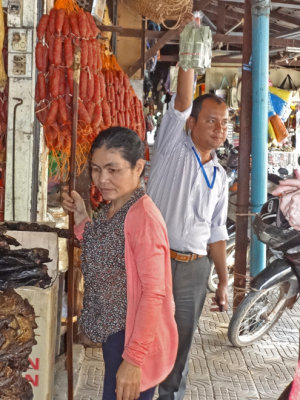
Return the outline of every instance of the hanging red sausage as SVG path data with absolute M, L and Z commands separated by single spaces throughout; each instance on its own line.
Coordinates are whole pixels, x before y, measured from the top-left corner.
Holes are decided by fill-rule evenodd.
M 55 26 L 55 33 L 59 35 L 61 34 L 62 29 L 64 22 L 65 15 L 65 11 L 64 9 L 60 9 L 56 11 Z
M 67 67 L 71 67 L 73 63 L 73 48 L 72 41 L 69 37 L 65 37 L 64 42 L 64 52 L 65 64 Z
M 45 35 L 46 30 L 47 28 L 49 17 L 49 15 L 48 14 L 44 14 L 41 18 L 37 27 L 37 37 L 39 41 L 42 41 Z
M 56 120 L 58 109 L 58 102 L 57 100 L 53 100 L 50 106 L 49 113 L 48 111 L 48 116 L 45 124 L 48 125 L 52 125 Z
M 58 66 L 62 64 L 62 37 L 58 36 L 56 38 L 55 36 L 53 51 L 53 61 L 54 65 Z
M 50 93 L 52 97 L 53 98 L 54 98 L 58 97 L 59 93 L 60 78 L 61 76 L 59 68 L 54 68 L 52 73 L 49 79 L 50 79 Z

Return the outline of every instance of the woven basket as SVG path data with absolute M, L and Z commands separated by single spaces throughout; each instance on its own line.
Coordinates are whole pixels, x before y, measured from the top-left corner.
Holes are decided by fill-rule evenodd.
M 193 8 L 193 0 L 123 0 L 126 5 L 132 10 L 136 11 L 140 15 L 145 17 L 157 23 L 165 26 L 170 29 L 170 27 L 166 26 L 164 21 L 169 19 L 173 19 L 177 20 L 176 24 L 171 28 L 173 29 L 177 28 L 181 23 L 185 16 L 186 15 L 191 13 Z

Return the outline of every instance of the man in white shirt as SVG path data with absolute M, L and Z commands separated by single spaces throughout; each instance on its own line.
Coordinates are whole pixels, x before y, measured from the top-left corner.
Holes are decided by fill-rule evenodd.
M 159 399 L 177 399 L 183 400 L 188 370 L 189 354 L 193 336 L 205 301 L 207 284 L 210 270 L 210 265 L 207 256 L 207 245 L 219 277 L 219 281 L 216 298 L 219 311 L 226 310 L 228 306 L 226 256 L 226 241 L 228 237 L 226 227 L 228 193 L 227 186 L 226 173 L 218 161 L 214 151 L 225 141 L 227 134 L 228 111 L 225 103 L 215 95 L 209 94 L 197 98 L 192 105 L 193 95 L 194 69 L 186 71 L 179 68 L 176 98 L 172 100 L 170 106 L 162 121 L 155 144 L 155 150 L 151 163 L 151 170 L 147 191 L 160 210 L 166 222 L 171 250 L 174 298 L 176 307 L 175 315 L 179 334 L 179 347 L 176 362 L 172 372 L 159 387 Z M 187 121 L 188 135 L 184 129 Z

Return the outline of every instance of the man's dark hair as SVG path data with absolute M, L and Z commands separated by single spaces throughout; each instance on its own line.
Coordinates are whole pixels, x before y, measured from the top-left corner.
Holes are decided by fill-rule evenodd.
M 214 101 L 218 104 L 222 104 L 223 103 L 226 105 L 225 101 L 221 98 L 216 95 L 217 94 L 211 93 L 206 93 L 206 94 L 199 96 L 193 101 L 192 111 L 191 112 L 191 116 L 197 119 L 198 115 L 200 112 L 201 111 L 203 102 L 207 99 L 210 99 Z

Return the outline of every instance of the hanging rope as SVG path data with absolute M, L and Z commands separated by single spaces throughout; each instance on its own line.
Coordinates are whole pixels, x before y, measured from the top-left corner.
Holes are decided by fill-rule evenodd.
M 148 18 L 155 22 L 164 26 L 169 29 L 177 29 L 183 20 L 186 15 L 191 13 L 193 8 L 193 0 L 151 0 L 153 1 L 145 0 L 124 0 L 124 2 L 130 9 L 135 11 L 140 15 Z M 164 21 L 169 19 L 176 19 L 176 24 L 171 27 L 166 26 Z
M 81 9 L 80 8 L 76 2 L 77 1 L 71 0 L 56 0 L 54 6 L 55 9 L 66 9 L 64 10 L 68 13 L 67 14 L 73 13 L 71 12 L 79 13 Z

